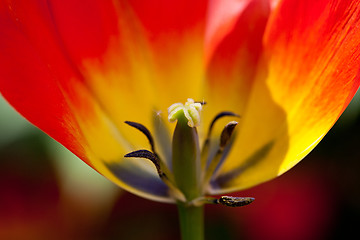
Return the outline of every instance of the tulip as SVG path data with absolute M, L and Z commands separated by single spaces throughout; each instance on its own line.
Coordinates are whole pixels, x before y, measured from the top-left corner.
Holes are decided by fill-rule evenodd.
M 350 102 L 359 86 L 360 48 L 360 7 L 356 0 L 306 0 L 300 1 L 282 0 L 176 0 L 92 1 L 37 0 L 32 2 L 4 0 L 0 2 L 0 91 L 10 104 L 27 119 L 60 143 L 101 174 L 122 188 L 147 199 L 178 204 L 183 239 L 202 239 L 202 204 L 209 203 L 238 206 L 250 203 L 253 198 L 209 197 L 251 187 L 276 177 L 290 169 L 310 152 L 326 134 Z

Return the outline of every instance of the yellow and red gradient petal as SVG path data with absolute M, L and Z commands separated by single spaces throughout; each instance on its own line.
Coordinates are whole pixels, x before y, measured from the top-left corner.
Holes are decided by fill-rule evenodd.
M 193 0 L 178 1 L 156 0 L 150 1 L 138 0 L 136 1 L 129 1 L 134 12 L 142 26 L 151 51 L 156 76 L 152 80 L 152 85 L 156 86 L 155 91 L 163 96 L 162 105 L 166 109 L 173 103 L 181 101 L 190 97 L 196 99 L 203 97 L 201 95 L 204 77 L 204 40 L 206 19 L 208 8 L 208 0 L 191 1 Z M 155 96 L 159 99 L 159 94 Z
M 48 10 L 47 1 L 40 1 L 29 6 L 11 2 L 0 2 L 0 11 L 1 34 L 0 43 L 0 91 L 9 102 L 26 118 L 62 144 L 99 172 L 123 188 L 129 191 L 147 198 L 163 201 L 172 201 L 168 195 L 167 187 L 162 183 L 156 173 L 155 167 L 149 163 L 142 160 L 134 160 L 122 159 L 125 154 L 131 149 L 121 136 L 111 120 L 101 105 L 85 83 L 83 77 L 64 52 L 52 21 L 52 16 Z M 149 184 L 141 186 L 138 182 L 146 182 Z
M 232 1 L 226 1 L 229 5 L 223 4 L 223 1 L 214 1 L 218 5 L 210 7 L 209 23 L 207 31 L 207 46 L 206 50 L 207 60 L 207 83 L 204 87 L 206 91 L 206 95 L 205 99 L 208 103 L 203 112 L 206 124 L 218 113 L 225 110 L 230 110 L 242 116 L 253 84 L 258 62 L 262 52 L 262 40 L 270 10 L 270 5 L 268 1 L 261 0 L 245 1 Z M 225 125 L 217 124 L 223 127 Z
M 213 192 L 222 192 L 247 188 L 275 177 L 290 169 L 313 149 L 330 129 L 353 97 L 360 84 L 359 74 L 360 58 L 360 7 L 353 1 L 289 1 L 281 1 L 279 6 L 272 12 L 263 38 L 264 46 L 264 53 L 247 106 L 240 124 L 238 137 L 213 187 Z
M 79 8 L 79 4 L 73 2 L 53 1 L 51 6 L 53 18 L 60 36 L 69 55 L 83 76 L 88 87 L 119 130 L 122 136 L 132 144 L 134 149 L 148 147 L 146 139 L 123 122 L 127 120 L 140 122 L 152 131 L 152 117 L 155 111 L 161 111 L 165 113 L 168 106 L 189 97 L 200 98 L 200 91 L 204 76 L 203 53 L 203 35 L 207 6 L 206 1 L 146 1 L 113 1 L 110 16 L 105 16 L 103 24 L 112 26 L 107 32 L 102 31 L 102 27 L 92 29 L 86 16 L 91 16 L 91 11 L 97 11 L 97 5 L 85 9 Z M 78 39 L 85 41 L 81 31 L 85 31 L 85 36 L 108 34 L 106 48 L 102 54 L 86 55 L 87 51 L 91 53 L 92 45 L 98 46 L 96 41 L 83 45 Z M 108 12 L 107 7 L 99 12 Z

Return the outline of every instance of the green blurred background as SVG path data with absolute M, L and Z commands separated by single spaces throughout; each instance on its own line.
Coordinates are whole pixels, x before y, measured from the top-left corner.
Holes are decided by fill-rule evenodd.
M 177 212 L 175 206 L 146 200 L 122 191 L 86 165 L 53 140 L 19 116 L 0 96 L 0 239 L 95 239 L 179 239 Z M 243 239 L 247 240 L 278 239 L 360 239 L 360 96 L 359 91 L 352 103 L 337 123 L 315 150 L 296 166 L 281 177 L 251 189 L 232 195 L 256 197 L 256 201 L 247 207 L 239 208 L 228 208 L 221 206 L 206 206 L 206 239 Z

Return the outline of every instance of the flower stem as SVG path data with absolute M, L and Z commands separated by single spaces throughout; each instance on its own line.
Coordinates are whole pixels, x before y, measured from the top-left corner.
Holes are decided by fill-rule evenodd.
M 177 123 L 174 132 L 172 144 L 172 164 L 175 182 L 180 191 L 183 193 L 186 199 L 177 203 L 179 212 L 181 236 L 182 240 L 204 240 L 204 210 L 203 206 L 200 207 L 189 204 L 192 200 L 199 198 L 202 194 L 201 183 L 201 170 L 200 153 L 199 140 L 196 127 L 189 125 L 189 119 L 190 113 L 186 109 L 182 109 L 182 111 L 176 111 L 176 114 L 171 114 L 172 118 L 177 119 Z M 184 115 L 186 111 L 187 116 Z
M 204 215 L 203 217 L 204 207 L 202 206 L 198 207 L 192 206 L 187 206 L 183 203 L 179 201 L 178 206 L 181 234 L 182 240 L 203 240 L 204 238 Z

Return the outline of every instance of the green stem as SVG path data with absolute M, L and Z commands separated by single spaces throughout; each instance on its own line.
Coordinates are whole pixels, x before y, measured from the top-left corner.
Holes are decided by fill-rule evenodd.
M 198 207 L 192 206 L 187 206 L 183 203 L 179 202 L 178 207 L 180 223 L 181 234 L 182 240 L 203 240 L 204 238 L 204 216 L 203 212 L 204 212 L 203 206 Z
M 195 127 L 188 127 L 188 120 L 184 115 L 180 115 L 174 132 L 172 146 L 172 158 L 174 178 L 177 186 L 185 196 L 187 202 L 189 202 L 201 196 L 201 171 L 200 154 L 197 131 Z M 188 203 L 178 201 L 178 207 L 180 222 L 181 235 L 183 240 L 204 240 L 204 226 L 203 207 L 190 206 Z

